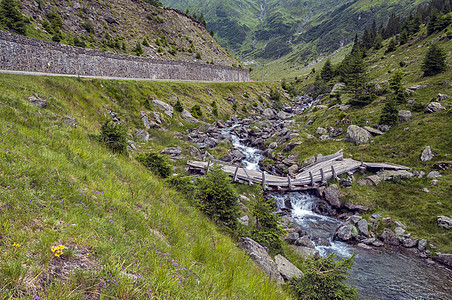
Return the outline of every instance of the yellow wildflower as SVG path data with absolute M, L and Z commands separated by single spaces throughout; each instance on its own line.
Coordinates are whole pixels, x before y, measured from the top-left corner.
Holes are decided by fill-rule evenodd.
M 66 249 L 66 246 L 62 245 L 57 245 L 59 246 L 53 246 L 51 249 L 51 250 L 54 254 L 56 257 L 60 257 L 63 253 L 64 249 Z
M 19 248 L 20 246 L 20 244 L 14 243 L 13 242 L 13 247 Z

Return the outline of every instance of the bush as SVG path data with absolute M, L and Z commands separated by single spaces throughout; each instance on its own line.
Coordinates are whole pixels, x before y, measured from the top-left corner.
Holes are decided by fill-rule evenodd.
M 134 51 L 135 52 L 137 56 L 141 56 L 143 54 L 143 50 L 141 44 L 142 43 L 137 42 Z
M 251 232 L 251 237 L 256 241 L 266 246 L 273 252 L 279 252 L 281 249 L 281 236 L 284 232 L 280 225 L 281 220 L 282 218 L 274 213 L 274 209 L 272 201 L 268 199 L 266 199 L 260 195 L 256 195 L 256 196 L 252 202 L 250 210 L 252 216 L 255 220 L 255 224 Z
M 388 100 L 383 108 L 382 113 L 380 117 L 380 124 L 391 125 L 393 125 L 397 123 L 398 119 L 398 111 L 396 105 L 395 100 L 391 99 L 389 100 Z
M 101 142 L 103 142 L 112 152 L 117 153 L 125 153 L 127 150 L 127 130 L 126 126 L 122 123 L 109 120 L 104 123 L 101 127 L 101 132 L 100 136 Z
M 156 153 L 141 153 L 136 156 L 137 161 L 138 161 L 146 167 L 154 174 L 163 178 L 166 178 L 171 175 L 172 171 L 172 166 L 167 162 L 166 157 L 163 156 Z
M 183 105 L 182 104 L 179 99 L 178 99 L 174 106 L 174 110 L 181 113 L 184 109 Z
M 180 174 L 178 175 L 172 176 L 166 179 L 166 182 L 172 187 L 183 194 L 184 194 L 190 199 L 196 189 L 196 185 L 193 181 L 191 176 L 185 176 Z
M 88 21 L 84 21 L 81 25 L 81 27 L 85 29 L 88 33 L 95 34 L 95 31 L 93 22 L 90 20 L 86 20 Z
M 211 103 L 212 109 L 212 114 L 216 117 L 218 117 L 218 107 L 216 101 L 214 101 Z
M 149 42 L 146 36 L 143 38 L 142 44 L 143 46 L 148 47 L 150 46 Z
M 205 177 L 200 178 L 198 182 L 197 198 L 199 202 L 200 209 L 207 215 L 215 221 L 221 223 L 229 228 L 234 229 L 237 225 L 237 221 L 239 208 L 236 193 L 227 174 L 223 172 L 220 166 L 214 165 L 211 171 L 206 174 Z
M 198 52 L 196 52 L 196 59 L 201 59 L 201 54 L 198 50 Z
M 304 276 L 298 278 L 294 278 L 289 282 L 289 286 L 295 293 L 298 299 L 357 299 L 357 292 L 355 288 L 351 288 L 345 284 L 349 274 L 348 270 L 353 266 L 354 262 L 355 254 L 348 258 L 336 261 L 334 253 L 332 255 L 318 259 L 309 259 L 305 260 L 306 266 L 307 267 L 304 271 Z
M 25 19 L 20 10 L 18 9 L 16 1 L 10 0 L 2 0 L 0 6 L 0 25 L 2 25 L 14 32 L 25 36 L 26 30 L 26 24 Z
M 426 54 L 422 65 L 422 69 L 424 72 L 424 76 L 430 76 L 438 74 L 443 72 L 447 69 L 446 60 L 446 55 L 444 51 L 440 47 L 435 44 L 431 45 Z
M 198 118 L 202 116 L 202 114 L 201 107 L 197 104 L 195 105 L 191 108 L 190 113 L 191 113 L 193 117 Z

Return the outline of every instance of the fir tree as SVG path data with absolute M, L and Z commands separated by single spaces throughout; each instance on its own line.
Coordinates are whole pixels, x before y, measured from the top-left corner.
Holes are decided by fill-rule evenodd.
M 395 99 L 389 99 L 385 104 L 383 108 L 382 113 L 380 117 L 380 124 L 389 125 L 393 125 L 397 123 L 398 117 L 398 112 L 396 104 Z
M 362 44 L 365 49 L 370 49 L 373 45 L 373 40 L 370 33 L 366 28 L 363 34 L 362 39 Z
M 373 47 L 377 50 L 382 48 L 383 46 L 383 39 L 381 35 L 379 34 L 378 34 L 375 39 Z
M 20 10 L 18 9 L 16 1 L 10 0 L 2 0 L 0 6 L 0 25 L 4 26 L 8 29 L 18 34 L 25 35 L 26 29 L 25 19 L 22 14 Z
M 392 38 L 389 43 L 387 48 L 386 53 L 388 53 L 396 50 L 397 46 L 397 44 L 395 40 L 395 38 Z
M 430 76 L 438 74 L 445 71 L 447 69 L 446 60 L 446 55 L 444 51 L 440 47 L 435 44 L 431 45 L 426 54 L 422 65 L 422 69 L 424 72 L 424 76 Z
M 331 80 L 333 78 L 334 74 L 330 59 L 331 58 L 328 58 L 325 63 L 321 70 L 320 75 L 320 76 L 323 80 L 327 82 Z

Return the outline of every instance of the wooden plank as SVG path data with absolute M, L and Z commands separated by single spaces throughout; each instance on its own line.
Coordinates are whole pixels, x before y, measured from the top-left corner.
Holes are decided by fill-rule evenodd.
M 237 173 L 239 169 L 239 166 L 237 166 L 235 171 L 234 174 L 233 178 L 233 182 L 236 182 L 237 178 Z

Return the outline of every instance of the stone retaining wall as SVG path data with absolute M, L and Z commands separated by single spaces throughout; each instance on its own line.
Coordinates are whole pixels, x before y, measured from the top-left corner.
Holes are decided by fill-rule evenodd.
M 0 69 L 5 70 L 49 73 L 82 76 L 99 76 L 125 78 L 138 78 L 199 81 L 233 81 L 237 82 L 250 81 L 250 74 L 248 69 L 236 68 L 231 67 L 170 60 L 154 59 L 124 55 L 101 51 L 76 47 L 57 43 L 44 41 L 0 31 Z

